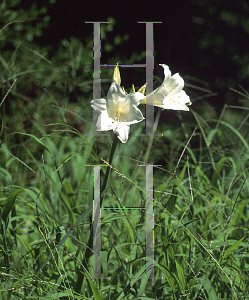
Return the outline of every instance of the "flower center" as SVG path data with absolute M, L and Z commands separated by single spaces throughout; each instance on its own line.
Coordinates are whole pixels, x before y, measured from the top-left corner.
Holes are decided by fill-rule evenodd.
M 122 107 L 118 107 L 115 109 L 114 116 L 114 120 L 111 122 L 113 123 L 115 128 L 117 128 L 121 122 L 125 122 L 126 121 L 123 117 L 125 113 L 124 109 Z
M 121 119 L 121 118 L 124 113 L 124 112 L 123 108 L 119 107 L 115 110 L 114 117 L 115 115 L 115 122 L 119 122 L 119 123 L 123 121 L 126 121 Z
M 174 97 L 170 98 L 170 103 L 171 105 L 176 104 L 180 105 L 181 104 L 179 100 L 180 96 L 178 95 L 177 99 L 172 98 Z
M 116 114 L 120 116 L 123 112 L 123 109 L 119 107 L 118 109 L 117 107 Z

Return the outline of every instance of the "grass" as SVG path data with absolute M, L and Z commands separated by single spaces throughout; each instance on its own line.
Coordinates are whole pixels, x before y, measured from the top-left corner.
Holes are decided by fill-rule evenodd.
M 218 117 L 195 110 L 195 98 L 205 98 L 200 89 L 192 91 L 191 99 L 194 103 L 189 113 L 163 111 L 159 120 L 157 131 L 164 136 L 144 137 L 138 135 L 143 132 L 143 124 L 133 125 L 127 144 L 119 143 L 112 161 L 108 187 L 105 191 L 105 206 L 116 208 L 101 210 L 101 273 L 102 279 L 93 279 L 92 224 L 93 186 L 94 169 L 92 165 L 101 164 L 101 183 L 104 182 L 114 135 L 96 137 L 92 136 L 91 79 L 91 50 L 75 39 L 64 41 L 55 56 L 44 59 L 50 52 L 27 49 L 17 44 L 12 52 L 1 53 L 1 83 L 2 95 L 1 106 L 0 169 L 1 238 L 0 246 L 0 299 L 215 299 L 249 299 L 249 259 L 248 160 L 249 156 L 248 121 L 248 94 L 239 92 L 243 98 L 243 105 L 236 107 L 226 105 Z M 146 196 L 146 169 L 145 164 L 154 164 L 154 279 L 148 279 L 145 268 L 145 236 L 146 212 L 141 209 L 119 209 L 126 207 L 144 207 Z

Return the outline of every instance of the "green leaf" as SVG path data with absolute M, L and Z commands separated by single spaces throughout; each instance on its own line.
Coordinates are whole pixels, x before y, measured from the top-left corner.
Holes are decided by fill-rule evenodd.
M 247 222 L 247 218 L 246 217 L 243 213 L 245 207 L 247 203 L 247 200 L 243 200 L 238 206 L 235 214 L 234 215 L 233 219 L 232 220 L 232 224 L 233 226 L 237 226 L 239 223 L 241 218 L 243 218 L 245 222 Z
M 217 133 L 217 129 L 214 129 L 210 131 L 207 137 L 207 146 L 209 147 L 211 144 L 215 134 Z
M 196 260 L 195 263 L 194 270 L 195 274 L 198 274 L 202 267 L 205 263 L 205 261 L 203 259 L 201 253 Z
M 27 252 L 32 251 L 32 249 L 29 243 L 28 242 L 23 236 L 18 234 L 17 237 L 24 246 L 26 248 Z
M 108 272 L 107 265 L 108 267 L 107 258 L 107 251 L 101 251 L 102 266 L 103 270 L 103 277 L 107 277 L 108 276 Z
M 181 284 L 182 290 L 184 292 L 185 292 L 186 284 L 186 282 L 183 269 L 175 259 L 175 261 L 176 267 L 179 280 Z
M 223 136 L 221 129 L 217 129 L 217 134 L 219 138 L 220 142 L 220 143 L 223 147 L 224 143 Z
M 225 121 L 212 119 L 213 120 L 208 120 L 211 121 L 212 121 L 220 123 L 227 127 L 237 135 L 240 139 L 246 148 L 248 150 L 249 150 L 249 146 L 247 142 L 237 129 L 236 130 L 233 126 L 226 122 Z
M 127 219 L 128 218 L 124 217 L 122 218 L 124 222 L 127 227 L 127 238 L 131 240 L 130 241 L 134 244 L 135 242 L 134 235 L 133 231 L 134 233 L 135 231 L 134 227 L 133 229 L 130 223 Z
M 185 173 L 187 165 L 187 162 L 186 162 L 178 177 L 177 177 L 175 181 L 175 185 L 173 189 L 173 191 L 167 202 L 165 207 L 167 210 L 169 212 L 173 214 L 173 213 L 175 209 L 176 202 L 178 193 L 178 191 L 177 187 L 181 187 L 180 186 L 184 178 Z M 165 186 L 166 189 L 167 185 L 163 185 L 159 188 L 161 188 Z M 156 190 L 159 191 L 160 189 Z
M 28 136 L 33 138 L 40 144 L 44 147 L 45 147 L 45 148 L 52 156 L 54 158 L 53 154 L 48 147 L 49 146 L 47 146 L 39 139 L 35 136 L 34 135 L 20 132 L 13 132 L 15 133 L 11 133 L 10 135 L 15 134 L 19 134 Z
M 159 186 L 154 192 L 154 200 L 158 199 L 156 198 L 158 197 L 165 191 L 168 186 L 168 184 L 163 184 Z
M 126 266 L 123 261 L 123 260 L 119 254 L 119 252 L 115 249 L 117 248 L 113 247 L 116 253 L 117 257 L 119 261 L 122 265 L 123 269 L 128 277 L 129 279 L 129 276 Z
M 13 190 L 8 196 L 5 202 L 2 213 L 2 218 L 5 224 L 9 214 L 15 203 L 15 201 L 17 197 L 20 193 L 24 191 L 22 188 L 18 188 L 18 189 Z
M 181 183 L 183 180 L 185 173 L 187 165 L 187 161 L 184 165 L 183 169 L 182 169 L 180 174 L 175 181 L 175 185 L 179 187 L 181 184 Z
M 246 236 L 244 236 L 244 237 L 235 243 L 226 250 L 223 255 L 220 259 L 220 260 L 223 259 L 223 260 L 227 258 L 229 256 L 238 248 L 239 244 L 243 241 Z
M 51 252 L 47 258 L 43 263 L 42 265 L 36 273 L 36 276 L 39 276 L 40 272 L 43 270 L 46 265 L 54 255 L 54 253 L 58 251 L 62 245 L 66 242 L 67 238 L 72 236 L 74 232 L 78 225 L 82 223 L 83 221 L 93 209 L 93 205 L 90 205 L 87 210 L 81 215 L 77 221 L 70 229 L 67 233 L 56 246 Z
M 185 223 L 174 228 L 173 230 L 168 237 L 169 240 L 169 238 L 172 234 L 172 233 L 178 229 L 186 226 L 190 224 L 195 221 L 198 221 L 200 219 L 196 218 L 194 219 L 189 221 Z
M 164 265 L 158 264 L 155 260 L 154 262 L 154 266 L 156 267 L 163 272 L 166 276 L 165 276 L 172 290 L 175 290 L 177 285 L 178 286 L 179 286 L 179 282 L 177 278 L 174 273 L 172 273 L 169 269 L 169 268 Z
M 38 208 L 42 213 L 46 219 L 49 224 L 50 222 L 51 221 L 47 215 L 46 211 L 42 203 L 39 198 L 39 195 L 38 195 L 33 191 L 29 189 L 25 189 L 25 192 L 29 193 L 28 194 L 37 206 Z
M 202 119 L 200 115 L 196 113 L 192 110 L 193 115 L 195 118 L 201 131 L 202 135 L 207 146 L 209 152 L 210 158 L 213 168 L 214 170 L 215 168 L 214 160 L 212 152 L 208 146 L 209 142 L 206 136 L 204 129 L 202 125 L 203 122 L 205 126 L 208 126 L 207 122 Z
M 70 182 L 67 181 L 63 183 L 63 186 L 64 190 L 66 193 L 69 199 L 71 204 L 75 205 L 76 199 L 73 188 Z
M 140 288 L 139 287 L 138 297 L 140 296 L 144 296 L 143 295 L 145 291 L 145 289 L 148 283 L 149 277 L 148 277 L 141 279 Z
M 9 65 L 8 64 L 4 59 L 2 55 L 0 55 L 0 61 L 6 70 L 9 70 Z
M 220 159 L 215 168 L 212 178 L 212 185 L 216 187 L 217 187 L 218 183 L 218 179 L 220 178 L 220 173 L 224 165 L 224 164 L 228 158 L 226 157 L 224 157 Z
M 70 183 L 68 182 L 64 182 L 62 191 L 60 191 L 60 195 L 62 200 L 63 200 L 64 205 L 65 205 L 69 215 L 70 221 L 73 223 L 75 223 L 75 217 L 72 209 L 72 205 L 75 205 L 75 197 L 74 192 Z M 66 195 L 62 192 L 64 191 L 66 194 Z M 67 194 L 67 198 L 66 196 Z
M 173 214 L 175 207 L 177 198 L 177 194 L 178 192 L 176 188 L 174 186 L 173 191 L 173 193 L 172 194 L 168 200 L 165 206 L 165 207 L 169 213 Z
M 207 137 L 207 146 L 209 147 L 211 144 L 216 133 L 218 135 L 221 145 L 223 145 L 223 138 L 222 131 L 219 129 L 214 129 L 210 131 Z
M 203 286 L 206 290 L 209 297 L 207 298 L 210 300 L 218 300 L 216 293 L 209 279 L 205 276 L 205 277 L 199 279 L 199 280 L 203 285 Z
M 94 299 L 99 300 L 103 300 L 103 299 L 102 295 L 101 295 L 99 290 L 95 283 L 93 282 L 91 278 L 89 278 L 89 277 L 86 273 L 85 276 L 86 277 L 88 278 L 88 281 L 91 287 L 92 291 L 94 295 Z

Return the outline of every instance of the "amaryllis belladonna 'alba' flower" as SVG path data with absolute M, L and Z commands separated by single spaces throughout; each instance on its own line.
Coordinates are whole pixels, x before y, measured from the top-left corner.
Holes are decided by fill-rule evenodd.
M 143 93 L 137 92 L 129 94 L 124 93 L 122 89 L 118 84 L 114 82 L 111 86 L 108 92 L 107 96 L 107 100 L 103 99 L 95 99 L 91 101 L 91 105 L 99 114 L 96 126 L 96 131 L 103 131 L 112 130 L 123 144 L 127 142 L 131 124 L 134 124 L 142 121 L 144 118 L 141 112 L 137 107 L 140 103 L 140 102 L 144 97 Z
M 151 105 L 157 106 L 166 109 L 179 110 L 190 111 L 187 105 L 191 105 L 190 99 L 188 95 L 183 90 L 184 85 L 184 81 L 182 77 L 177 73 L 172 76 L 168 66 L 164 64 L 160 64 L 164 69 L 164 74 L 165 78 L 161 86 L 160 86 L 150 94 L 146 96 L 146 101 L 145 99 L 141 101 L 141 105 L 145 103 Z

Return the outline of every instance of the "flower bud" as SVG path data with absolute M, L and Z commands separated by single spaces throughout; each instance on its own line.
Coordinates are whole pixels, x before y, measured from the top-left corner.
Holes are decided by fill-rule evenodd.
M 135 93 L 135 88 L 133 84 L 132 83 L 132 87 L 129 93 L 129 94 L 134 93 Z
M 118 63 L 117 65 L 114 69 L 113 78 L 112 82 L 115 83 L 117 83 L 119 86 L 121 82 L 120 72 L 119 70 Z
M 144 96 L 146 88 L 147 84 L 146 82 L 138 91 L 139 92 L 141 92 Z

